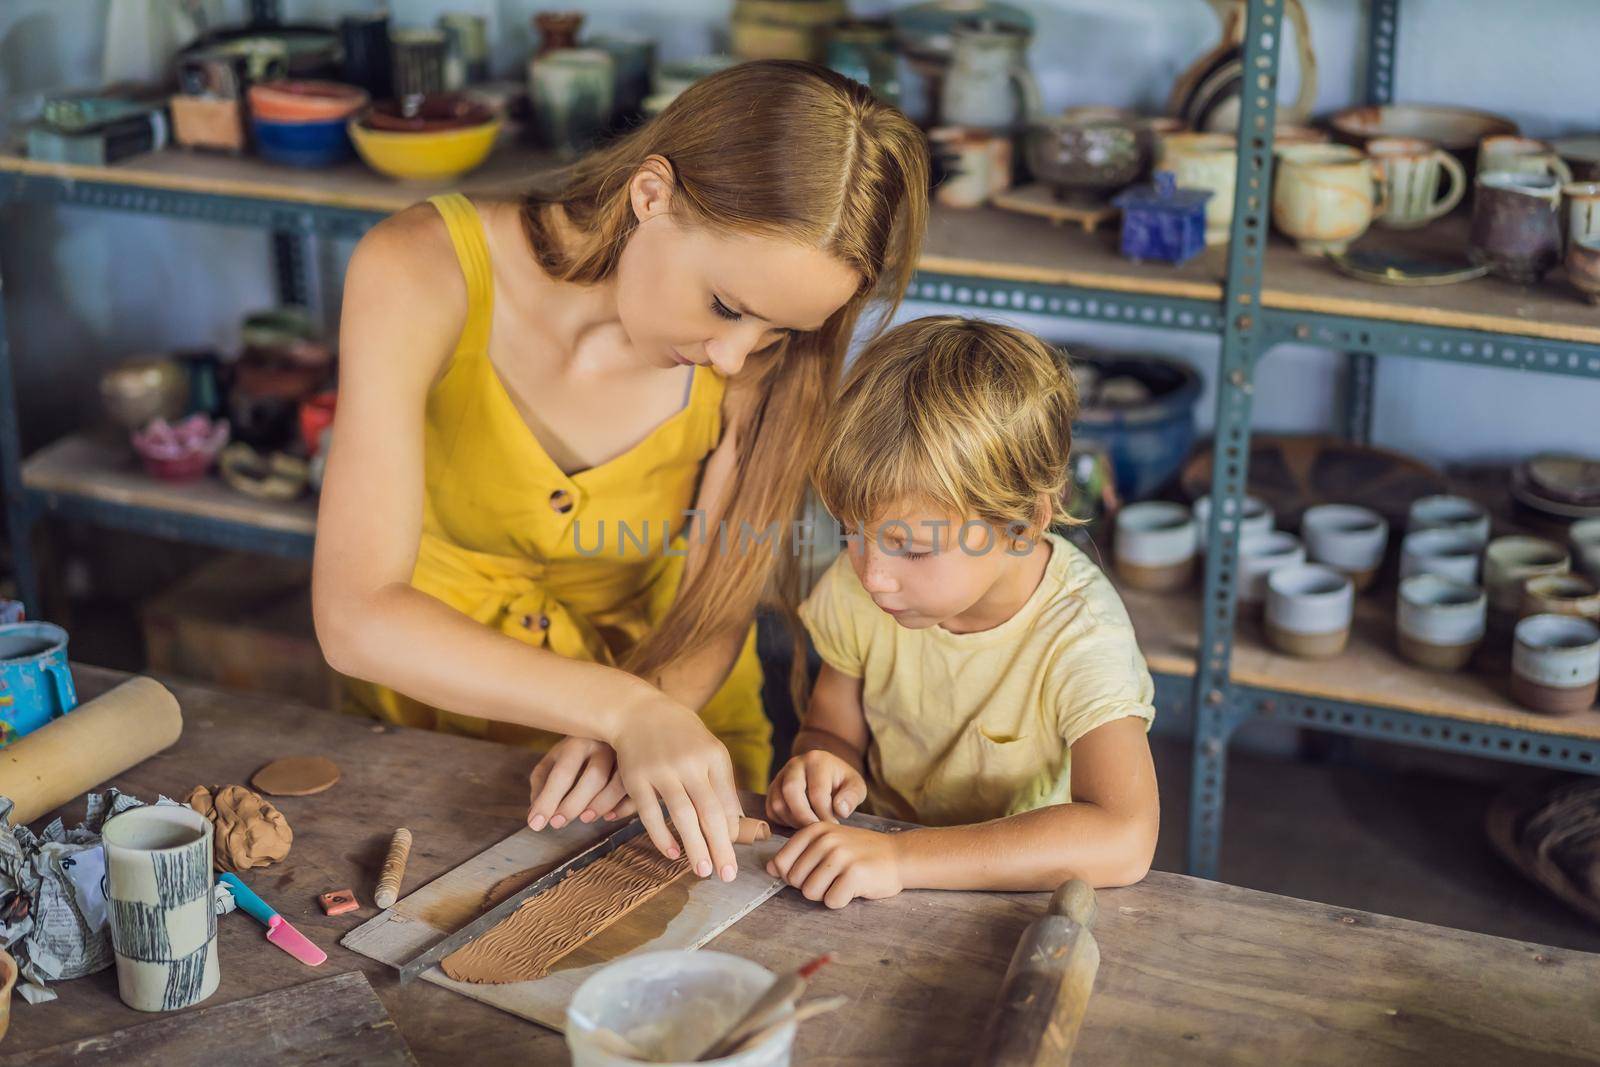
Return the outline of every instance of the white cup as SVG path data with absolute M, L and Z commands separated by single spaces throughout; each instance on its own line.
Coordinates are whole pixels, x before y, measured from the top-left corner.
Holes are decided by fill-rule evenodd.
M 1401 551 L 1400 576 L 1402 580 L 1419 574 L 1436 574 L 1469 585 L 1477 584 L 1482 546 L 1472 534 L 1455 528 L 1442 527 L 1430 529 L 1421 529 L 1407 534 L 1402 540 Z
M 1244 499 L 1242 511 L 1237 520 L 1238 532 L 1241 542 L 1245 537 L 1271 532 L 1274 528 L 1275 517 L 1271 507 L 1259 498 L 1248 496 Z M 1211 510 L 1211 498 L 1208 493 L 1195 501 L 1194 510 L 1200 551 L 1205 551 L 1208 543 L 1208 532 Z
M 1488 543 L 1490 532 L 1490 520 L 1486 509 L 1479 503 L 1469 498 L 1451 495 L 1433 495 L 1415 499 L 1409 507 L 1407 526 L 1408 531 L 1414 532 L 1426 529 L 1448 529 L 1473 537 L 1480 545 Z
M 1486 631 L 1487 599 L 1481 587 L 1432 573 L 1423 573 L 1405 579 L 1401 582 L 1397 607 L 1397 623 L 1400 651 L 1409 660 L 1434 669 L 1456 670 L 1464 666 L 1482 640 Z
M 1534 710 L 1555 714 L 1572 714 L 1591 707 L 1600 688 L 1600 627 L 1585 619 L 1567 615 L 1543 614 L 1522 619 L 1515 627 L 1513 658 L 1512 694 L 1520 703 Z
M 1517 615 L 1523 598 L 1523 585 L 1527 579 L 1538 575 L 1568 573 L 1570 566 L 1569 556 L 1561 545 L 1545 539 L 1526 536 L 1508 536 L 1494 539 L 1486 546 L 1483 565 L 1484 581 L 1490 606 L 1496 612 L 1509 616 Z
M 1266 629 L 1269 642 L 1282 651 L 1294 656 L 1320 658 L 1336 655 L 1345 648 L 1353 618 L 1354 588 L 1350 577 L 1336 568 L 1315 563 L 1278 567 L 1267 576 Z
M 213 827 L 207 819 L 183 805 L 161 804 L 132 808 L 106 821 L 102 832 L 106 869 L 106 897 L 120 998 L 130 1007 L 145 1012 L 168 1011 L 197 1004 L 215 992 L 220 978 L 213 904 Z
M 1349 575 L 1356 589 L 1365 589 L 1372 583 L 1383 560 L 1388 538 L 1388 524 L 1376 511 L 1355 505 L 1329 504 L 1310 508 L 1303 514 L 1301 535 L 1309 560 L 1335 567 Z
M 1170 591 L 1187 585 L 1192 578 L 1198 541 L 1195 521 L 1188 508 L 1180 504 L 1162 501 L 1150 501 L 1127 505 L 1118 512 L 1116 522 L 1115 562 L 1118 575 L 1125 584 L 1133 588 L 1154 591 Z
M 1304 548 L 1298 538 L 1284 531 L 1270 531 L 1240 536 L 1238 565 L 1239 580 L 1237 597 L 1240 604 L 1260 604 L 1266 599 L 1268 574 L 1280 567 L 1303 564 L 1305 560 Z

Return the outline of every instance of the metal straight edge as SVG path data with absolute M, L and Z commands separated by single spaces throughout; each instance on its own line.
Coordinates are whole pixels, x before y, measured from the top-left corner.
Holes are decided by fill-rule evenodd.
M 402 985 L 408 983 L 449 955 L 462 948 L 495 927 L 528 900 L 553 888 L 569 876 L 614 852 L 623 845 L 644 832 L 643 825 L 636 817 L 632 822 L 608 836 L 519 892 L 512 895 L 478 918 L 403 965 L 399 970 L 399 980 Z
M 1249 0 L 1245 22 L 1235 199 L 1228 254 L 1212 463 L 1210 528 L 1205 566 L 1200 646 L 1192 698 L 1194 711 L 1190 819 L 1187 864 L 1190 875 L 1216 877 L 1225 793 L 1226 750 L 1231 729 L 1231 660 L 1236 619 L 1237 523 L 1247 485 L 1254 366 L 1264 343 L 1260 298 L 1268 228 L 1280 45 L 1284 28 L 1284 0 Z

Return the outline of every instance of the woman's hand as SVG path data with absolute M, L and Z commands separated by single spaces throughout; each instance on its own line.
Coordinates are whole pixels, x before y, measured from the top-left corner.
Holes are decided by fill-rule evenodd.
M 831 909 L 842 908 L 855 898 L 880 899 L 898 894 L 903 888 L 901 862 L 894 834 L 886 834 L 867 829 L 814 822 L 796 833 L 767 865 L 768 873 L 799 889 L 807 899 L 822 902 Z
M 572 821 L 591 822 L 602 812 L 608 820 L 631 812 L 631 805 L 626 813 L 619 808 L 627 799 L 615 766 L 615 753 L 607 743 L 569 736 L 556 744 L 543 756 L 530 774 L 530 808 L 527 819 L 529 827 L 536 831 L 548 826 L 558 830 Z
M 863 776 L 842 758 L 822 749 L 813 749 L 792 757 L 770 784 L 767 797 L 767 815 L 774 821 L 797 828 L 819 822 L 834 823 L 850 815 L 866 796 L 867 790 Z
M 664 803 L 692 868 L 703 878 L 717 871 L 725 882 L 734 880 L 738 870 L 732 844 L 742 812 L 728 751 L 690 708 L 652 689 L 650 698 L 625 714 L 611 739 L 622 784 L 655 846 L 667 857 L 676 858 L 680 853 L 661 812 Z

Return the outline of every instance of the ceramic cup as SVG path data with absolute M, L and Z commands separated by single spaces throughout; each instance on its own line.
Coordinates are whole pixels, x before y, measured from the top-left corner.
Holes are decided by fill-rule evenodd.
M 1569 246 L 1573 243 L 1589 237 L 1600 235 L 1600 181 L 1570 182 L 1563 185 L 1562 196 L 1567 222 L 1567 238 Z
M 1388 524 L 1376 511 L 1352 505 L 1331 504 L 1312 507 L 1303 515 L 1301 533 L 1310 560 L 1337 568 L 1349 575 L 1356 590 L 1364 590 L 1372 584 L 1382 563 L 1388 540 Z
M 1267 577 L 1280 567 L 1301 565 L 1305 562 L 1305 551 L 1299 539 L 1286 532 L 1273 530 L 1261 533 L 1241 534 L 1239 547 L 1237 599 L 1240 604 L 1259 604 L 1265 601 L 1267 594 Z
M 1413 532 L 1429 529 L 1447 529 L 1472 537 L 1480 546 L 1488 542 L 1490 534 L 1490 521 L 1486 508 L 1470 498 L 1450 495 L 1432 495 L 1415 499 L 1408 509 L 1407 530 Z
M 944 206 L 963 209 L 981 207 L 995 194 L 1011 186 L 1013 141 L 1010 137 L 984 130 L 955 127 L 940 127 L 928 132 L 930 149 L 946 175 L 934 191 L 935 200 Z
M 1227 244 L 1234 205 L 1237 164 L 1237 141 L 1233 135 L 1210 133 L 1175 133 L 1157 137 L 1157 168 L 1173 171 L 1178 188 L 1206 190 L 1213 194 L 1206 204 L 1206 245 Z
M 1339 654 L 1346 647 L 1353 617 L 1354 588 L 1349 577 L 1338 569 L 1318 564 L 1301 564 L 1276 568 L 1268 574 L 1265 614 L 1267 639 L 1274 647 L 1290 655 L 1305 658 L 1325 658 Z
M 598 48 L 569 48 L 549 52 L 530 60 L 528 69 L 530 105 L 535 125 L 542 143 L 564 157 L 572 157 L 592 147 L 608 125 L 614 112 L 615 68 L 611 53 Z
M 1269 533 L 1274 529 L 1275 516 L 1271 508 L 1259 498 L 1247 496 L 1244 501 L 1242 513 L 1238 520 L 1238 534 L 1241 542 L 1247 537 Z M 1200 551 L 1205 551 L 1209 536 L 1208 529 L 1211 512 L 1211 499 L 1209 494 L 1199 498 L 1193 505 Z
M 1399 651 L 1407 660 L 1432 669 L 1454 671 L 1464 667 L 1482 640 L 1486 631 L 1487 598 L 1481 587 L 1435 574 L 1419 574 L 1401 581 L 1397 606 L 1397 630 Z
M 1115 568 L 1123 583 L 1131 588 L 1152 591 L 1168 591 L 1186 587 L 1192 581 L 1198 544 L 1195 520 L 1186 506 L 1170 502 L 1152 501 L 1128 505 L 1120 510 L 1116 518 Z
M 120 997 L 131 1008 L 148 1012 L 173 1010 L 199 1003 L 215 992 L 219 981 L 216 916 L 212 904 L 213 864 L 213 827 L 205 817 L 182 805 L 162 804 L 129 809 L 107 821 L 103 829 L 106 873 L 105 888 Z
M 1520 621 L 1515 628 L 1511 690 L 1514 699 L 1532 710 L 1560 715 L 1581 712 L 1594 704 L 1600 681 L 1600 627 L 1588 620 L 1571 616 L 1545 614 L 1531 616 Z
M 1494 611 L 1509 616 L 1514 615 L 1520 610 L 1523 594 L 1523 586 L 1527 579 L 1545 574 L 1564 574 L 1570 570 L 1570 559 L 1565 549 L 1557 543 L 1540 538 L 1519 535 L 1498 538 L 1490 542 L 1485 550 L 1483 567 L 1484 579 L 1490 606 Z
M 1441 528 L 1419 530 L 1406 534 L 1401 544 L 1400 576 L 1402 580 L 1416 575 L 1434 574 L 1468 584 L 1476 584 L 1479 576 L 1479 567 L 1482 544 L 1471 535 L 1454 529 Z
M 1573 182 L 1573 176 L 1568 166 L 1549 143 L 1533 138 L 1509 134 L 1484 137 L 1480 142 L 1477 160 L 1477 171 L 1480 176 L 1490 172 L 1511 172 L 1544 176 L 1553 176 L 1563 182 Z
M 1592 304 L 1600 305 L 1600 232 L 1570 242 L 1565 262 L 1568 281 Z
M 1459 204 L 1467 188 L 1465 169 L 1455 156 L 1430 142 L 1418 138 L 1386 137 L 1370 140 L 1365 148 L 1378 168 L 1386 193 L 1386 206 L 1379 218 L 1380 224 L 1393 229 L 1410 229 L 1422 226 L 1450 212 Z
M 1561 182 L 1547 175 L 1492 170 L 1478 175 L 1469 238 L 1469 253 L 1474 262 L 1489 266 L 1492 272 L 1520 285 L 1536 284 L 1562 257 L 1562 236 L 1559 211 Z
M 1540 614 L 1558 614 L 1586 618 L 1600 625 L 1600 586 L 1582 575 L 1568 573 L 1542 575 L 1527 579 L 1523 584 L 1522 606 L 1519 613 L 1523 617 Z
M 1600 584 L 1600 517 L 1575 522 L 1569 529 L 1569 537 L 1573 550 L 1573 557 L 1579 569 L 1596 582 Z
M 8 744 L 74 709 L 78 703 L 68 658 L 68 633 L 52 623 L 25 621 L 0 626 L 0 745 Z
M 1272 189 L 1272 217 L 1277 229 L 1295 241 L 1302 252 L 1315 255 L 1344 251 L 1354 239 L 1366 232 L 1374 218 L 1388 210 L 1387 194 L 1378 165 L 1358 149 L 1347 145 L 1313 144 L 1288 146 L 1277 153 L 1280 165 Z

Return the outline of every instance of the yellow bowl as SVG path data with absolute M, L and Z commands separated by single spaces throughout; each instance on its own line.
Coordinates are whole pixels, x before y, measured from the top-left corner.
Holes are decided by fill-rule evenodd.
M 490 153 L 501 127 L 499 120 L 476 126 L 432 132 L 400 132 L 375 130 L 363 127 L 357 118 L 348 122 L 348 131 L 358 153 L 371 168 L 387 176 L 404 180 L 442 180 L 457 177 L 478 167 Z

